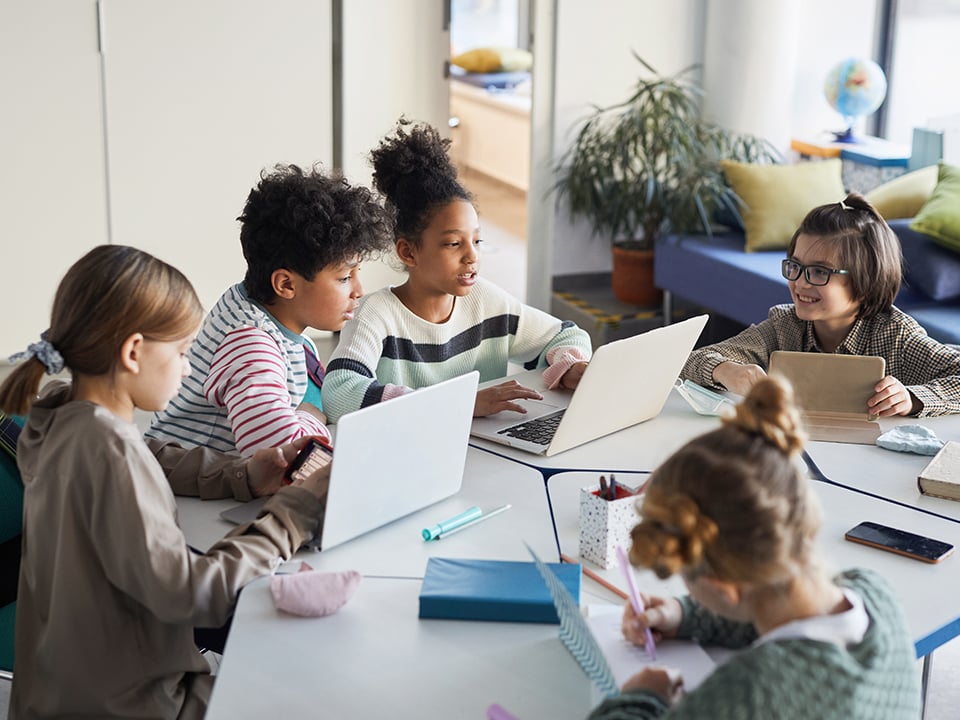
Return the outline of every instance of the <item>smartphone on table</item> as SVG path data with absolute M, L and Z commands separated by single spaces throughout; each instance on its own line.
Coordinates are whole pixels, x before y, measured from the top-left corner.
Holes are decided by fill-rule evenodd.
M 287 468 L 284 474 L 284 481 L 288 484 L 298 481 L 302 481 L 307 479 L 332 461 L 333 449 L 323 438 L 315 437 L 310 437 L 307 442 Z
M 846 532 L 845 539 L 929 563 L 937 563 L 949 556 L 955 550 L 953 545 L 942 541 L 872 522 L 863 522 Z

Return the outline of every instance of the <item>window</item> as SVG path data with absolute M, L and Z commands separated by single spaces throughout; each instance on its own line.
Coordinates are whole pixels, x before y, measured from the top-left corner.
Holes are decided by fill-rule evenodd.
M 529 49 L 528 24 L 529 0 L 451 0 L 451 56 L 480 47 L 516 47 Z
M 881 133 L 890 141 L 907 145 L 911 144 L 913 127 L 943 129 L 949 116 L 954 116 L 951 128 L 960 123 L 960 97 L 954 88 L 960 63 L 960 0 L 884 0 L 890 10 L 890 45 L 886 70 L 889 84 Z

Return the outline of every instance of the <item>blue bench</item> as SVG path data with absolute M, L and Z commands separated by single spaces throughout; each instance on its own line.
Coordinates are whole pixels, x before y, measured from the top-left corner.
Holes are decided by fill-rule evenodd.
M 655 284 L 665 292 L 665 317 L 669 317 L 671 295 L 678 296 L 744 325 L 754 324 L 767 318 L 769 308 L 774 305 L 791 302 L 787 282 L 781 275 L 780 264 L 785 255 L 783 250 L 746 253 L 743 232 L 726 232 L 712 235 L 679 235 L 662 237 L 656 242 L 655 263 Z M 937 301 L 910 285 L 910 267 L 933 264 L 956 264 L 960 261 L 954 253 L 922 239 L 908 227 L 910 219 L 890 221 L 890 225 L 901 239 L 905 258 L 905 280 L 896 301 L 896 306 L 913 316 L 927 331 L 930 336 L 944 343 L 960 344 L 960 299 Z

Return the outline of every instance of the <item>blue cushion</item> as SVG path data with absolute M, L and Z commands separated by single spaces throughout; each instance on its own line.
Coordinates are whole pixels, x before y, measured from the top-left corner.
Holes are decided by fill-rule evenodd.
M 780 273 L 780 262 L 786 254 L 782 250 L 745 253 L 743 233 L 731 232 L 708 237 L 704 235 L 663 236 L 657 239 L 655 257 L 655 285 L 744 325 L 766 320 L 770 306 L 792 302 L 787 283 Z M 914 317 L 926 330 L 930 336 L 944 343 L 960 344 L 960 298 L 950 301 L 936 300 L 918 286 L 926 284 L 920 268 L 924 266 L 922 257 L 913 257 L 913 251 L 921 249 L 919 244 L 909 250 L 913 262 L 894 304 Z M 933 248 L 923 247 L 924 251 L 945 252 L 951 257 L 941 258 L 940 262 L 955 268 L 958 256 L 937 246 Z M 909 220 L 891 222 L 891 227 L 899 234 L 909 232 Z M 946 292 L 947 273 L 943 274 L 939 293 Z M 909 246 L 914 238 L 908 237 L 904 246 Z
M 744 237 L 742 233 L 724 233 L 711 236 L 698 235 L 663 236 L 657 239 L 655 255 L 655 283 L 657 287 L 674 292 L 682 297 L 747 326 L 766 319 L 770 306 L 792 302 L 787 282 L 781 275 L 780 266 L 785 254 L 784 250 L 762 251 L 748 253 L 744 252 Z
M 467 72 L 455 65 L 451 65 L 450 72 L 452 79 L 482 88 L 502 90 L 512 89 L 518 85 L 531 79 L 531 73 L 527 71 L 507 71 L 484 73 L 475 73 Z
M 960 345 L 960 304 L 931 303 L 927 306 L 902 308 L 922 326 L 931 337 L 943 343 Z
M 900 239 L 905 265 L 905 281 L 908 285 L 934 300 L 941 301 L 960 297 L 960 255 L 944 247 L 929 236 L 910 228 L 910 219 L 893 220 L 889 223 Z

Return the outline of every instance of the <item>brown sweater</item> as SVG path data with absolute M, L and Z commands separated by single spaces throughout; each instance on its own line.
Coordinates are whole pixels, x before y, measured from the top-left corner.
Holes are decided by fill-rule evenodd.
M 284 488 L 266 505 L 270 511 L 252 524 L 237 528 L 203 555 L 191 551 L 178 525 L 174 496 L 163 470 L 144 443 L 136 426 L 89 402 L 67 402 L 68 385 L 50 384 L 31 412 L 17 448 L 24 485 L 23 553 L 18 592 L 15 661 L 10 720 L 86 715 L 100 717 L 201 718 L 204 713 L 213 683 L 207 663 L 193 644 L 193 626 L 216 627 L 227 621 L 242 586 L 256 577 L 270 573 L 280 560 L 289 558 L 305 539 L 314 535 L 322 519 L 323 503 L 301 488 Z M 167 448 L 164 466 L 178 473 L 206 473 L 212 460 L 218 462 L 228 483 L 237 483 L 242 462 L 199 452 L 176 460 L 176 448 Z

